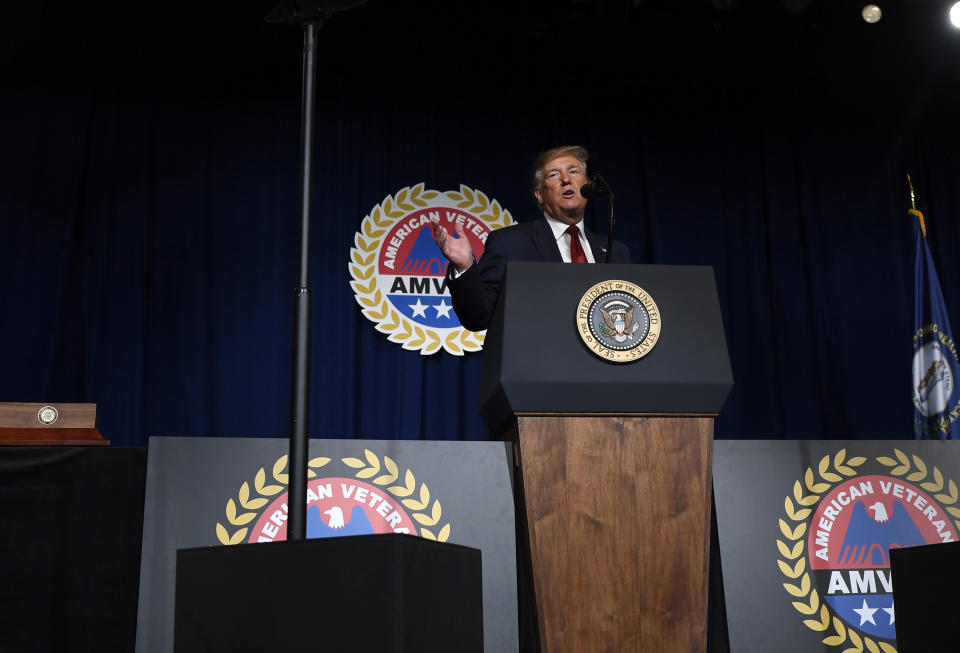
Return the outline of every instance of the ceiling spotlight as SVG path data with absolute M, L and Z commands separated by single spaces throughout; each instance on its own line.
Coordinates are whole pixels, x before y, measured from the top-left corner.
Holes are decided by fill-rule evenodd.
M 950 8 L 949 15 L 951 23 L 955 27 L 960 28 L 960 2 L 957 2 Z
M 861 14 L 864 21 L 871 24 L 876 23 L 882 18 L 882 12 L 880 7 L 875 4 L 869 4 L 863 7 Z

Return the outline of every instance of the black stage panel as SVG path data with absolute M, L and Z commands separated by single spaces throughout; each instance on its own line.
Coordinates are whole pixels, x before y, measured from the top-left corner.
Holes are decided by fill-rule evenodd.
M 145 448 L 83 447 L 0 447 L 0 520 L 4 526 L 0 543 L 0 577 L 3 583 L 0 601 L 3 626 L 0 630 L 0 649 L 6 653 L 61 651 L 133 651 L 135 644 L 139 569 L 146 463 Z
M 480 551 L 469 547 L 431 541 L 407 535 L 382 534 L 178 550 L 174 640 L 174 653 L 257 653 L 270 650 L 290 652 L 323 650 L 380 653 L 483 653 L 483 631 Z
M 922 653 L 957 649 L 956 610 L 957 589 L 960 585 L 960 541 L 930 545 L 890 549 L 891 570 L 893 575 L 893 592 L 896 615 L 897 648 L 900 653 Z

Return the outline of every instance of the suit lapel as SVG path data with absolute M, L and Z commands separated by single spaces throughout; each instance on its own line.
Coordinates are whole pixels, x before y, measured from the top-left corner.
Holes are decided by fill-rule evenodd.
M 540 257 L 543 262 L 562 262 L 562 258 L 552 231 L 547 223 L 545 218 L 542 217 L 531 224 L 531 237 Z
M 588 231 L 586 234 L 591 247 L 595 263 L 599 263 L 601 264 L 606 262 L 606 256 L 607 238 Z

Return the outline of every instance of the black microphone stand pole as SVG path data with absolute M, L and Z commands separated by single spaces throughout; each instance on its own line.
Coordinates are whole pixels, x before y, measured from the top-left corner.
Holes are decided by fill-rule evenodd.
M 594 174 L 593 179 L 594 193 L 603 193 L 609 195 L 608 237 L 605 259 L 605 263 L 609 264 L 611 260 L 614 239 L 613 236 L 615 220 L 614 215 L 614 193 L 605 180 L 598 174 Z
M 315 95 L 315 72 L 317 33 L 322 24 L 321 19 L 304 22 L 300 163 L 300 265 L 298 286 L 295 291 L 295 305 L 291 421 L 288 464 L 289 480 L 287 534 L 287 541 L 303 540 L 306 536 L 306 474 L 309 439 L 308 431 L 309 419 L 310 299 L 308 282 L 312 152 L 313 146 L 313 126 Z
M 297 22 L 303 24 L 303 60 L 300 157 L 300 269 L 295 298 L 291 421 L 288 462 L 288 502 L 287 541 L 306 540 L 306 484 L 309 441 L 308 430 L 309 424 L 310 298 L 308 282 L 311 185 L 311 170 L 313 146 L 317 34 L 325 19 L 334 13 L 362 4 L 366 0 L 281 0 L 264 19 L 269 23 Z
M 614 240 L 613 236 L 615 219 L 614 218 L 614 194 L 612 190 L 609 190 L 609 211 L 608 232 L 607 249 L 605 259 L 605 263 L 610 264 Z

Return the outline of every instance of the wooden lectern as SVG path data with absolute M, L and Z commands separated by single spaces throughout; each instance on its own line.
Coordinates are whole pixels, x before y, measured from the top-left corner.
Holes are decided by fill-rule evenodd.
M 523 506 L 533 583 L 540 648 L 544 652 L 706 651 L 713 422 L 733 384 L 712 268 L 687 266 L 587 265 L 509 262 L 501 295 L 486 338 L 480 412 L 492 432 L 515 443 L 515 459 L 519 468 L 518 505 Z M 576 333 L 575 312 L 584 291 L 605 280 L 627 280 L 639 285 L 656 301 L 663 324 L 659 340 L 647 356 L 628 364 L 609 363 L 591 352 Z

